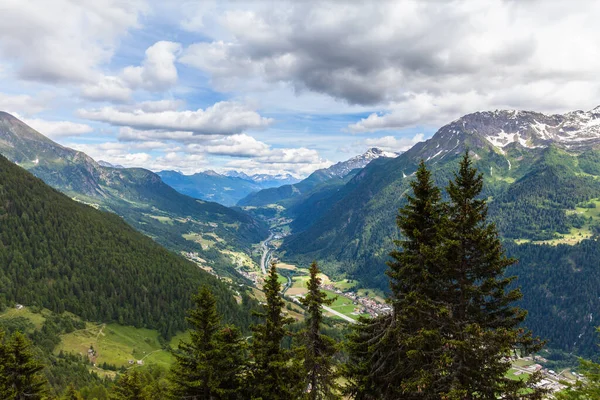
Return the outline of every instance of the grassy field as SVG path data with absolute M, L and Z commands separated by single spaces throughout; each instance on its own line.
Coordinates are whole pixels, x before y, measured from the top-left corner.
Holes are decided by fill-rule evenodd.
M 169 217 L 165 216 L 161 216 L 149 214 L 143 214 L 149 217 L 157 220 L 162 223 L 170 225 L 173 225 L 173 219 Z
M 33 313 L 30 309 L 26 307 L 19 310 L 11 307 L 1 314 L 0 315 L 0 319 L 10 319 L 18 317 L 26 318 L 34 325 L 36 329 L 40 329 L 46 319 L 46 317 L 51 311 L 43 309 L 40 313 Z
M 117 366 L 129 366 L 129 360 L 143 360 L 144 364 L 158 364 L 168 367 L 173 361 L 173 356 L 167 351 L 163 350 L 158 340 L 159 333 L 154 330 L 124 326 L 113 324 L 98 324 L 86 323 L 86 328 L 61 336 L 62 341 L 55 350 L 57 353 L 61 351 L 85 355 L 92 346 L 96 353 L 95 363 L 98 365 L 105 362 Z
M 201 245 L 204 250 L 206 250 L 212 248 L 216 243 L 216 241 L 209 239 L 206 237 L 200 234 L 196 233 L 190 233 L 188 234 L 184 234 L 182 235 L 184 239 L 195 242 Z
M 221 250 L 221 253 L 227 255 L 231 258 L 233 263 L 238 267 L 242 268 L 243 267 L 251 271 L 257 271 L 261 268 L 253 261 L 251 257 L 246 254 L 242 252 L 238 252 L 231 250 Z
M 299 269 L 294 265 L 293 265 L 281 262 L 278 262 L 277 264 L 277 268 L 279 269 L 291 271 L 296 271 Z
M 565 210 L 567 215 L 577 215 L 582 216 L 588 221 L 580 228 L 572 228 L 568 234 L 560 234 L 559 237 L 553 239 L 541 241 L 535 241 L 536 244 L 544 244 L 555 245 L 564 244 L 573 245 L 578 243 L 593 236 L 591 225 L 600 223 L 600 199 L 595 199 L 588 202 L 597 205 L 593 208 L 583 207 L 577 207 L 573 210 Z M 531 240 L 525 239 L 519 239 L 514 241 L 518 244 L 527 243 L 531 242 Z

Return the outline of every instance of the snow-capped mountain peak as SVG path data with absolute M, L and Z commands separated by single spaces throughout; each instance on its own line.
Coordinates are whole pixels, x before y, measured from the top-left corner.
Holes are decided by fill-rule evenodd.
M 446 154 L 464 151 L 465 146 L 472 148 L 479 148 L 492 146 L 502 153 L 515 146 L 528 149 L 545 148 L 551 144 L 569 151 L 583 151 L 587 149 L 600 147 L 600 106 L 588 111 L 574 111 L 563 114 L 544 114 L 539 112 L 515 110 L 501 110 L 478 112 L 466 115 L 440 128 L 432 138 L 424 143 L 416 145 L 413 151 L 415 158 L 422 158 L 426 160 L 443 158 Z
M 346 161 L 339 162 L 324 170 L 333 175 L 340 177 L 344 177 L 353 170 L 359 168 L 363 168 L 373 160 L 382 157 L 388 157 L 395 158 L 400 154 L 385 151 L 378 148 L 370 148 L 365 153 L 356 156 Z

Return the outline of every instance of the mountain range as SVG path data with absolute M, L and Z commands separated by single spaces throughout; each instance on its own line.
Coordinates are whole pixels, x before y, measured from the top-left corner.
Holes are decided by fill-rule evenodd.
M 267 188 L 295 183 L 299 181 L 298 179 L 289 174 L 278 175 L 258 174 L 250 176 L 242 172 L 232 171 L 222 174 L 210 170 L 190 175 L 185 175 L 176 171 L 165 171 L 157 172 L 163 181 L 181 193 L 195 198 L 207 201 L 213 201 L 226 206 L 234 206 L 237 202 L 251 193 Z
M 214 202 L 203 201 L 181 194 L 163 182 L 157 174 L 141 168 L 118 168 L 101 165 L 84 153 L 59 145 L 7 113 L 0 112 L 0 154 L 28 170 L 46 183 L 78 201 L 118 214 L 134 227 L 172 250 L 197 252 L 209 267 L 223 271 L 229 270 L 230 259 L 222 254 L 224 250 L 248 251 L 251 245 L 260 241 L 267 233 L 264 224 L 239 210 L 235 210 Z
M 207 265 L 220 273 L 232 273 L 227 251 L 248 251 L 251 245 L 267 237 L 266 224 L 260 220 L 275 213 L 290 220 L 291 235 L 284 238 L 279 254 L 283 260 L 303 266 L 315 259 L 331 278 L 354 278 L 362 287 L 387 290 L 386 259 L 399 236 L 395 221 L 397 210 L 404 205 L 410 182 L 420 160 L 425 160 L 439 186 L 444 187 L 452 177 L 461 154 L 468 150 L 485 180 L 483 196 L 488 199 L 490 219 L 495 222 L 508 254 L 521 260 L 507 272 L 517 276 L 524 295 L 521 305 L 530 312 L 526 324 L 537 334 L 548 339 L 550 348 L 584 355 L 596 353 L 595 318 L 600 307 L 600 182 L 600 108 L 550 115 L 526 111 L 501 110 L 468 114 L 440 128 L 429 140 L 417 144 L 403 154 L 389 154 L 374 148 L 363 155 L 315 172 L 302 181 L 257 191 L 237 201 L 240 208 L 228 208 L 217 203 L 195 199 L 180 193 L 165 183 L 160 176 L 144 169 L 101 165 L 83 153 L 59 145 L 6 113 L 0 113 L 0 153 L 72 198 L 123 217 L 132 226 L 173 250 L 197 252 Z M 208 171 L 200 178 L 230 179 L 257 185 L 261 177 L 249 178 L 241 173 L 216 174 Z M 191 184 L 181 174 L 163 171 L 164 180 L 182 179 L 182 185 Z
M 535 332 L 549 339 L 552 347 L 583 353 L 596 352 L 595 317 L 600 306 L 600 270 L 596 256 L 600 249 L 596 238 L 600 230 L 600 213 L 595 211 L 600 201 L 600 113 L 598 108 L 587 112 L 577 111 L 557 116 L 525 111 L 494 111 L 469 114 L 442 127 L 429 140 L 417 144 L 396 158 L 382 158 L 353 173 L 346 182 L 321 180 L 321 191 L 310 196 L 298 196 L 299 201 L 291 202 L 274 197 L 251 202 L 245 199 L 239 204 L 262 205 L 270 201 L 286 207 L 282 214 L 292 219 L 292 235 L 285 238 L 281 251 L 284 260 L 303 265 L 316 259 L 327 273 L 335 277 L 353 277 L 364 286 L 387 290 L 386 265 L 387 255 L 394 247 L 394 240 L 399 239 L 395 219 L 397 211 L 404 203 L 409 184 L 420 160 L 425 160 L 439 186 L 445 187 L 457 166 L 458 158 L 468 149 L 485 179 L 484 196 L 488 198 L 490 219 L 495 222 L 510 254 L 522 261 L 508 272 L 516 275 L 525 295 L 522 304 L 530 312 L 527 323 Z
M 354 157 L 346 161 L 339 162 L 327 168 L 317 170 L 310 175 L 305 179 L 297 183 L 282 186 L 275 188 L 266 189 L 249 195 L 238 202 L 238 206 L 264 206 L 268 204 L 279 204 L 293 202 L 298 202 L 299 198 L 304 198 L 308 196 L 322 185 L 331 187 L 345 181 L 352 173 L 363 168 L 375 159 L 393 157 L 399 154 L 389 152 L 376 148 L 371 148 L 363 154 Z

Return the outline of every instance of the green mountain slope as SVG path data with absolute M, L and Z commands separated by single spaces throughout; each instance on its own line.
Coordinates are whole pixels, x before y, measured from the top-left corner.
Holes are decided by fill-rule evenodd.
M 181 194 L 163 182 L 159 176 L 147 170 L 138 168 L 114 168 L 101 166 L 85 154 L 57 144 L 8 114 L 0 112 L 0 153 L 28 170 L 51 186 L 79 201 L 118 213 L 132 226 L 173 250 L 197 252 L 212 268 L 225 272 L 230 259 L 219 252 L 227 247 L 246 252 L 252 244 L 258 242 L 267 235 L 266 228 L 246 213 L 228 208 L 216 203 L 201 201 Z M 190 235 L 211 235 L 220 239 L 211 249 L 203 248 L 199 243 L 184 239 Z
M 584 269 L 598 268 L 583 254 L 598 246 L 595 240 L 584 241 L 600 231 L 600 215 L 594 211 L 600 195 L 600 154 L 593 121 L 600 116 L 594 111 L 576 115 L 581 122 L 578 126 L 570 113 L 567 123 L 560 115 L 544 120 L 539 113 L 491 112 L 468 115 L 440 129 L 430 140 L 418 144 L 404 154 L 386 163 L 369 165 L 331 196 L 320 200 L 328 209 L 315 218 L 309 215 L 303 217 L 308 223 L 292 223 L 293 234 L 286 238 L 282 247 L 283 258 L 291 262 L 308 263 L 315 258 L 330 276 L 345 276 L 357 279 L 365 286 L 387 289 L 385 260 L 398 234 L 395 224 L 397 209 L 404 204 L 404 195 L 419 160 L 426 159 L 438 185 L 445 187 L 455 168 L 458 156 L 467 148 L 471 150 L 477 166 L 485 178 L 484 196 L 488 198 L 490 215 L 505 240 L 528 244 L 510 246 L 511 255 L 524 259 L 512 272 L 523 276 L 523 290 L 530 313 L 528 324 L 536 327 L 536 333 L 553 339 L 552 346 L 580 352 L 595 352 L 589 308 L 572 306 L 572 300 L 563 296 L 566 291 L 576 292 L 580 288 L 566 265 L 572 264 L 575 270 L 581 260 L 587 260 Z M 544 276 L 530 275 L 536 259 L 528 256 L 534 249 L 550 247 L 552 256 L 544 266 Z M 579 274 L 592 280 L 581 295 L 592 308 L 596 306 L 600 292 L 591 288 L 600 287 L 600 281 L 595 274 Z M 539 128 L 541 121 L 554 124 L 560 128 Z M 547 320 L 548 307 L 552 308 L 553 319 Z M 571 332 L 564 335 L 555 335 L 550 331 Z M 579 324 L 576 330 L 569 324 Z
M 238 306 L 226 286 L 191 263 L 173 254 L 130 227 L 115 214 L 99 211 L 74 201 L 46 185 L 39 179 L 0 156 L 0 264 L 0 292 L 4 302 L 43 306 L 57 312 L 69 311 L 90 321 L 112 322 L 156 329 L 167 337 L 185 328 L 185 310 L 191 306 L 190 297 L 201 284 L 209 284 L 218 294 L 221 311 L 228 320 L 244 323 L 248 318 Z

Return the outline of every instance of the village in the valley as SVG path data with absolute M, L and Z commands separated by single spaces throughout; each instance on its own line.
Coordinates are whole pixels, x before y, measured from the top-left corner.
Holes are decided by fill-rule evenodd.
M 262 288 L 265 272 L 271 262 L 276 262 L 282 285 L 282 295 L 294 303 L 299 304 L 301 299 L 306 292 L 307 273 L 305 269 L 279 261 L 274 255 L 275 250 L 279 247 L 280 241 L 288 233 L 282 229 L 289 221 L 282 219 L 275 219 L 271 222 L 274 228 L 270 237 L 257 248 L 257 254 L 260 255 L 259 263 L 230 254 L 235 265 L 237 273 L 248 281 L 256 289 Z M 324 307 L 325 315 L 355 324 L 360 316 L 368 316 L 372 318 L 389 313 L 393 310 L 382 296 L 367 290 L 357 290 L 351 280 L 331 281 L 327 275 L 321 274 L 321 288 L 335 302 L 330 306 Z M 550 395 L 566 388 L 568 384 L 572 384 L 583 377 L 569 368 L 557 371 L 543 366 L 549 361 L 539 356 L 516 357 L 505 360 L 511 363 L 511 368 L 506 376 L 511 379 L 526 379 L 532 374 L 538 372 L 543 376 L 537 385 L 549 391 Z M 183 253 L 183 255 L 207 271 L 218 277 L 211 267 L 207 266 L 197 253 Z

